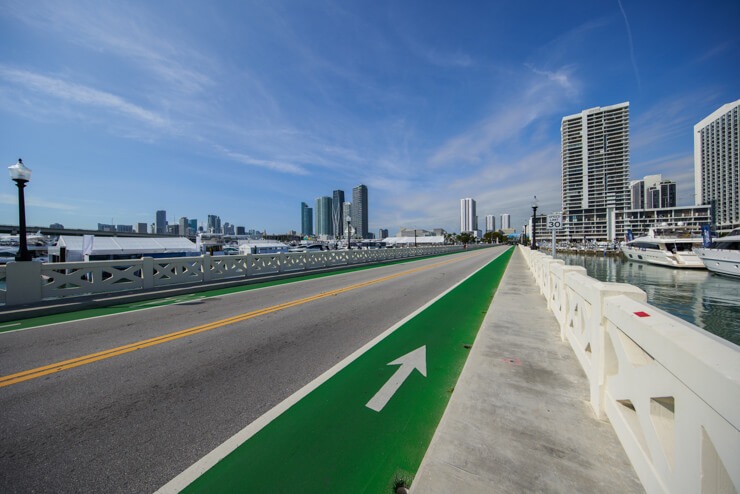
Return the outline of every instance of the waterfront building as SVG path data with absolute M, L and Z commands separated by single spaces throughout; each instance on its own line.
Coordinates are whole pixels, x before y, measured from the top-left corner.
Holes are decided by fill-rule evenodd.
M 702 226 L 710 223 L 712 215 L 711 206 L 707 205 L 696 205 L 692 206 L 646 209 L 631 209 L 615 212 L 615 220 L 618 231 L 623 231 L 625 236 L 630 229 L 634 237 L 644 236 L 648 234 L 650 228 L 667 225 L 685 227 L 695 234 L 700 235 Z M 615 240 L 624 240 L 624 236 Z
M 165 234 L 167 231 L 167 227 L 166 212 L 167 211 L 163 210 L 156 211 L 155 224 L 155 234 Z
M 366 185 L 361 184 L 353 188 L 352 195 L 352 204 L 351 211 L 352 225 L 355 230 L 355 238 L 368 238 L 368 189 Z
M 143 222 L 139 222 L 136 226 L 136 232 L 141 234 L 145 234 L 148 233 L 148 227 L 147 223 Z
M 507 230 L 511 229 L 511 227 L 510 214 L 503 213 L 505 214 L 501 214 L 501 229 L 503 230 Z
M 334 190 L 332 200 L 332 233 L 336 238 L 342 236 L 342 226 L 343 222 L 342 213 L 342 208 L 345 201 L 344 190 Z
M 97 225 L 97 229 L 98 231 L 111 232 L 115 232 L 116 230 L 115 225 L 98 223 Z
M 694 126 L 694 156 L 696 205 L 712 205 L 717 231 L 724 233 L 740 226 L 740 121 L 740 99 L 722 106 Z
M 486 215 L 485 218 L 485 231 L 488 232 L 493 232 L 496 230 L 495 226 L 496 228 L 495 216 L 493 215 Z
M 382 240 L 383 239 L 387 238 L 389 236 L 389 232 L 388 229 L 379 229 L 379 233 L 378 238 Z
M 332 235 L 332 222 L 331 218 L 332 198 L 327 196 L 317 197 L 315 201 L 315 217 L 316 235 L 323 235 L 328 236 Z
M 134 231 L 133 225 L 115 225 L 114 230 L 115 231 L 119 233 L 133 233 Z
M 309 207 L 305 202 L 301 202 L 301 236 L 313 236 L 313 208 Z
M 615 212 L 626 209 L 630 206 L 629 181 L 629 102 L 624 102 L 616 105 L 587 109 L 578 114 L 563 117 L 561 125 L 562 147 L 562 203 L 564 226 L 564 235 L 569 240 L 599 241 L 612 240 L 624 234 L 615 227 Z
M 188 221 L 188 225 L 189 231 L 190 229 L 189 235 L 196 235 L 198 230 L 197 221 L 197 219 L 189 219 Z
M 471 198 L 465 198 L 460 200 L 460 233 L 468 232 L 469 233 L 475 232 L 478 228 L 477 224 L 476 205 L 476 201 Z

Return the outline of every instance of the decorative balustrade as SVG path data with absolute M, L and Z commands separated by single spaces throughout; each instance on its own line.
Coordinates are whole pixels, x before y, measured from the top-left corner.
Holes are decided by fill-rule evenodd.
M 332 267 L 441 254 L 461 250 L 461 246 L 436 246 L 408 248 L 341 251 L 326 251 L 294 253 L 256 254 L 228 256 L 210 256 L 174 258 L 146 258 L 127 260 L 53 263 L 11 263 L 6 266 L 0 266 L 0 302 L 9 306 L 27 304 L 45 300 L 115 292 L 153 289 L 177 285 L 190 284 L 282 273 L 300 272 Z
M 586 276 L 583 268 L 566 267 L 542 253 L 520 248 L 561 328 L 561 337 L 569 342 L 589 379 L 591 404 L 597 416 L 608 418 L 619 438 L 647 492 L 737 492 L 740 485 L 740 422 L 740 348 L 695 326 L 646 303 L 645 293 L 630 284 L 603 283 Z

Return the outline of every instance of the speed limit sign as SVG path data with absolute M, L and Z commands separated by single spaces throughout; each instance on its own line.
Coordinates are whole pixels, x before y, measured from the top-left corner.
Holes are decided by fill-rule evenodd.
M 562 213 L 550 213 L 547 218 L 547 229 L 553 230 L 557 230 L 562 229 L 563 225 L 562 217 Z

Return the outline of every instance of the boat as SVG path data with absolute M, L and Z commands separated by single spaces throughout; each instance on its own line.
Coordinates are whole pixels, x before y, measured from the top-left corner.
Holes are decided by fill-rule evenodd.
M 740 278 L 740 229 L 734 229 L 729 235 L 719 238 L 709 247 L 696 247 L 694 251 L 708 270 L 718 274 L 736 277 Z
M 692 231 L 683 227 L 670 227 L 662 226 L 650 228 L 646 236 L 638 237 L 623 243 L 620 250 L 626 256 L 628 260 L 676 268 L 686 268 L 705 269 L 705 265 L 692 249 L 701 247 L 703 241 L 701 235 L 694 235 Z

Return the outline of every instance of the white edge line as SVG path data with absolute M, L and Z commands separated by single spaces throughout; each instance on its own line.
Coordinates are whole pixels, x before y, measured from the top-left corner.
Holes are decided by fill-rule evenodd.
M 463 279 L 404 318 L 328 370 L 261 416 L 230 438 L 157 490 L 154 494 L 174 494 L 180 492 L 202 475 L 299 401 L 323 384 L 392 333 L 470 278 L 503 252 L 498 255 Z

